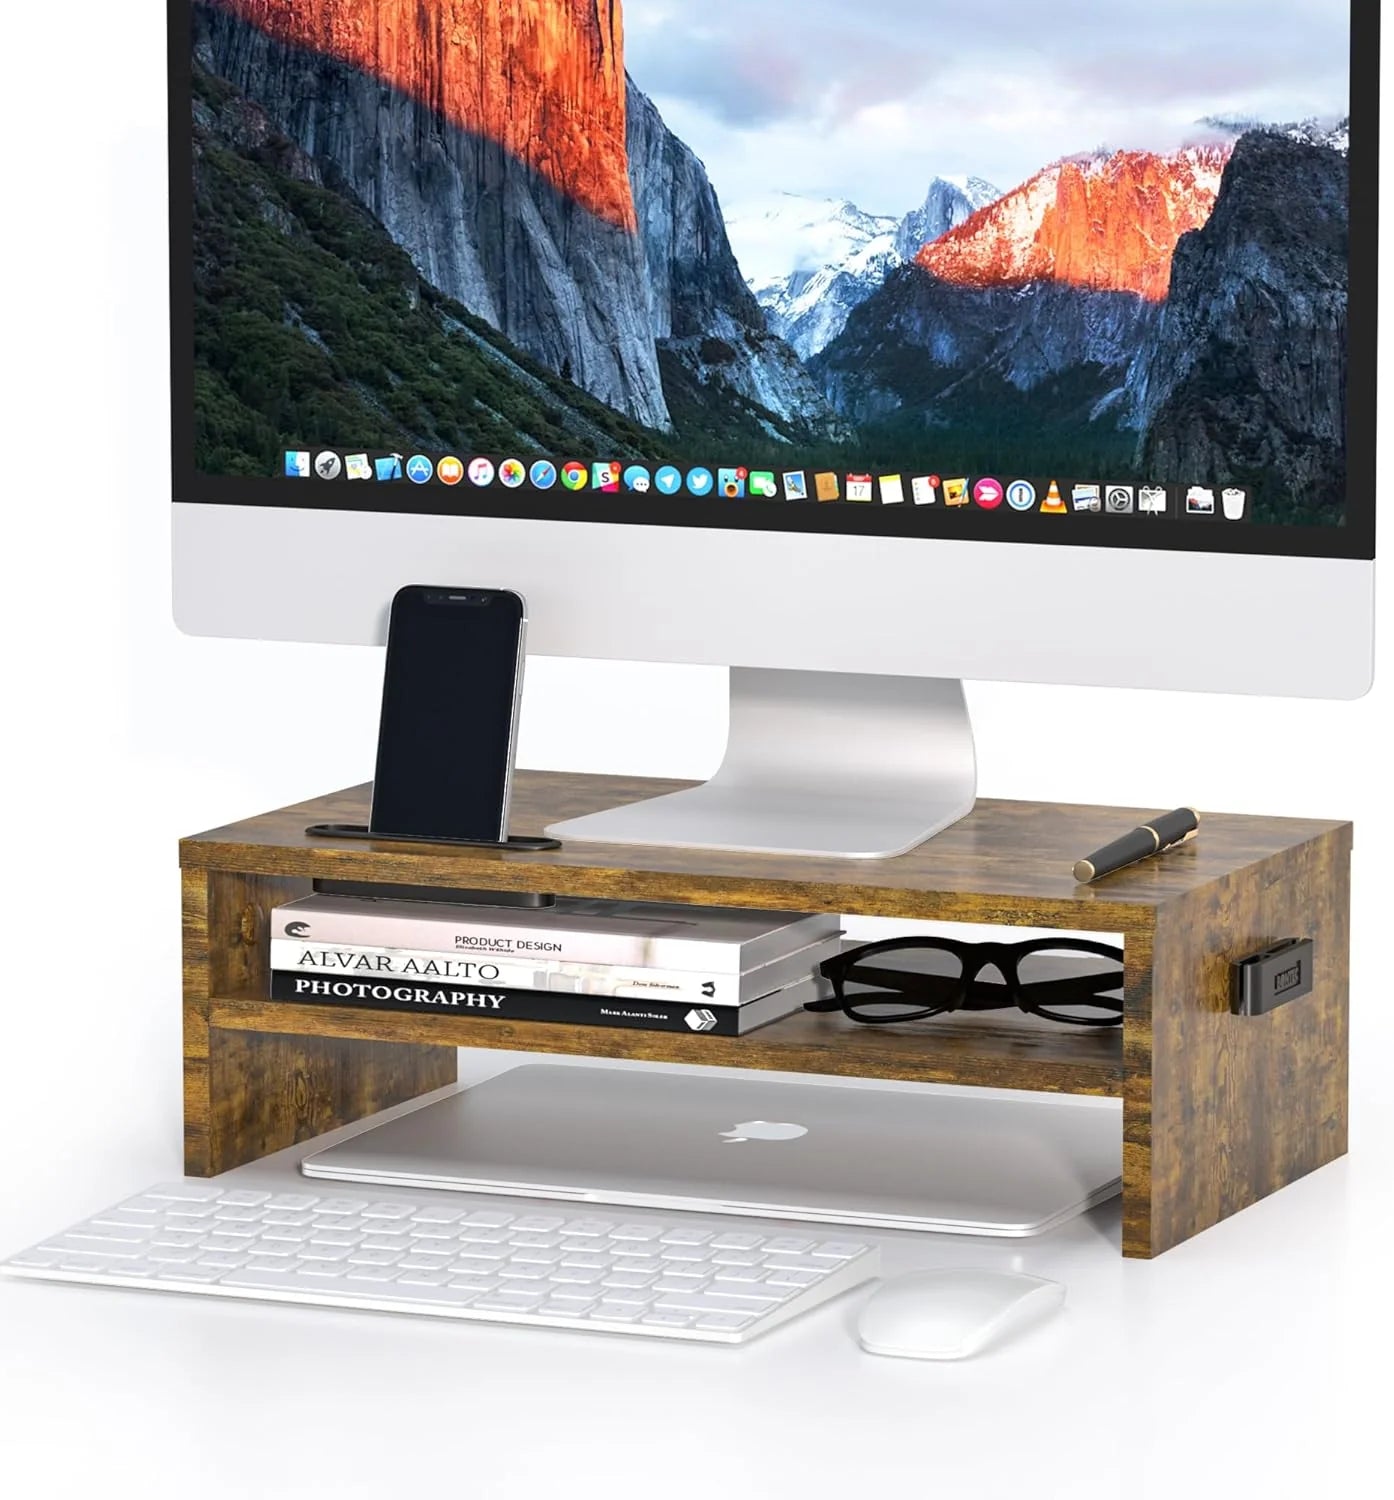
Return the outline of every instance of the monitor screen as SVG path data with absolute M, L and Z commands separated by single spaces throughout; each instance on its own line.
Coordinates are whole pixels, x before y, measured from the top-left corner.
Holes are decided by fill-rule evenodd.
M 1374 290 L 1378 7 L 1337 0 L 1160 0 L 1149 6 L 990 0 L 212 0 L 173 0 L 175 498 L 244 505 L 1341 557 L 1374 555 Z

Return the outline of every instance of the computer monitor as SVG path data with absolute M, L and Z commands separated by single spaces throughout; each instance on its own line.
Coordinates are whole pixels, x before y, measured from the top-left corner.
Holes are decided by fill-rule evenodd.
M 406 582 L 505 584 L 530 600 L 530 649 L 543 654 L 731 665 L 733 715 L 727 762 L 706 788 L 561 826 L 568 837 L 863 856 L 898 853 L 966 813 L 976 790 L 962 678 L 1342 697 L 1372 681 L 1375 508 L 1375 359 L 1379 6 L 1347 0 L 1159 0 L 1148 6 L 994 0 L 407 0 L 170 0 L 176 618 L 193 633 L 348 642 L 382 641 L 390 597 Z

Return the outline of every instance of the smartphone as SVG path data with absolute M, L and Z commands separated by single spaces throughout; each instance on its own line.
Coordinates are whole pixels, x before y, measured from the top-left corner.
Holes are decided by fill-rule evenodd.
M 372 834 L 495 842 L 507 836 L 510 793 L 524 662 L 527 606 L 520 595 L 504 590 L 408 586 L 396 594 L 391 608 L 377 759 L 370 818 Z

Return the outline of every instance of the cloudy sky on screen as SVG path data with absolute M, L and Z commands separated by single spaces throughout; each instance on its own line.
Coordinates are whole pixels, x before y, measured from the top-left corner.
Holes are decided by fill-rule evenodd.
M 1100 146 L 1169 149 L 1199 137 L 1199 121 L 1213 115 L 1281 121 L 1342 115 L 1349 108 L 1349 0 L 926 0 L 624 0 L 627 64 L 636 83 L 657 102 L 668 124 L 705 162 L 725 206 L 732 210 L 780 191 L 850 199 L 869 212 L 900 215 L 921 200 L 930 177 L 982 177 L 1008 190 L 1054 159 Z

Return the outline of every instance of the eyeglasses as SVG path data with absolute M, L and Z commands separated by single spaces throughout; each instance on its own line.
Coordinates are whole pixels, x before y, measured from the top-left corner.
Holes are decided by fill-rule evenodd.
M 820 964 L 820 974 L 832 984 L 835 998 L 807 1003 L 806 1011 L 828 1013 L 839 1011 L 862 1024 L 892 1024 L 925 1019 L 957 1011 L 990 1011 L 1015 1007 L 1028 1014 L 1068 1025 L 1102 1027 L 1122 1025 L 1123 952 L 1120 948 L 1085 939 L 1036 939 L 1013 944 L 960 942 L 936 937 L 892 939 L 850 950 Z

